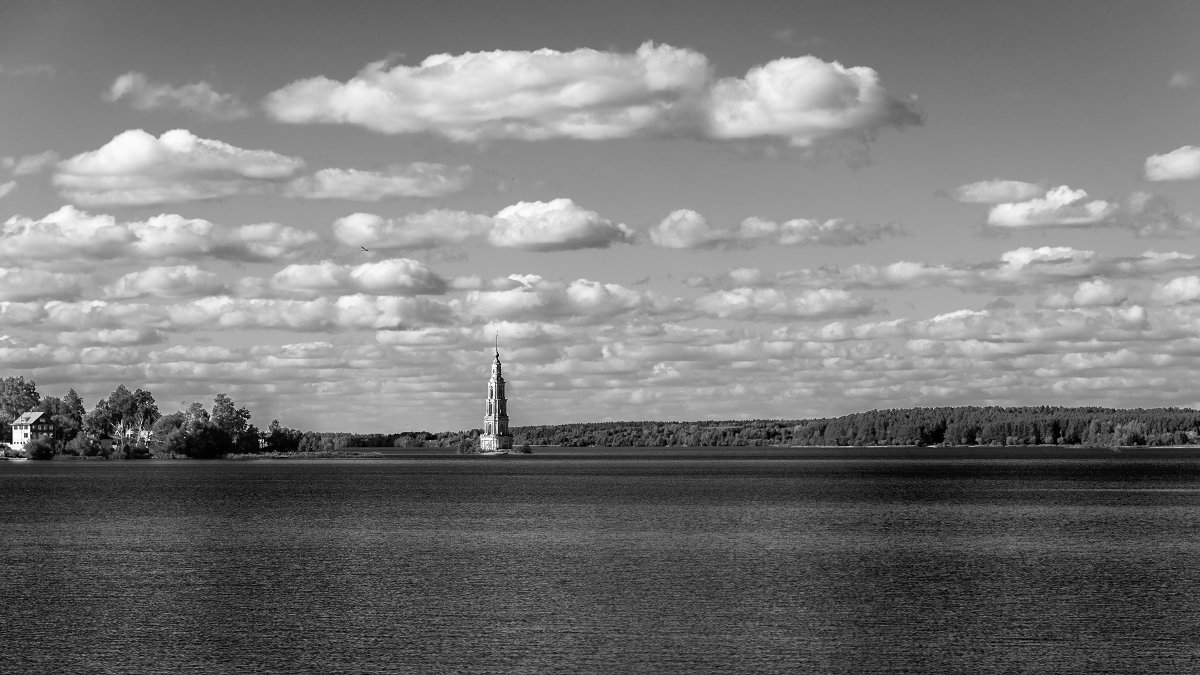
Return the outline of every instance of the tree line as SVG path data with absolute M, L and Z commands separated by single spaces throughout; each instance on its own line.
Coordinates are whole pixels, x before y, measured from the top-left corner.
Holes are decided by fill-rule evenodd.
M 867 446 L 998 445 L 1002 446 L 1067 445 L 1098 447 L 1127 446 L 1171 446 L 1200 444 L 1200 411 L 1184 408 L 1120 409 L 1096 407 L 1032 407 L 964 406 L 875 410 L 831 418 L 784 420 L 746 420 L 678 422 L 633 421 L 514 427 L 515 439 L 535 445 L 636 447 L 667 446 Z
M 783 420 L 743 420 L 682 422 L 636 421 L 563 424 L 513 427 L 514 445 L 527 451 L 529 445 L 621 447 L 708 446 L 788 446 L 1071 445 L 1099 447 L 1200 445 L 1200 411 L 1186 408 L 1119 409 L 1096 407 L 1029 407 L 967 406 L 875 410 L 830 418 Z M 57 428 L 54 439 L 26 444 L 27 455 L 47 458 L 56 454 L 135 458 L 155 456 L 205 458 L 242 454 L 339 454 L 355 449 L 398 448 L 444 448 L 462 453 L 478 451 L 481 430 L 378 433 L 317 432 L 286 428 L 275 419 L 262 431 L 251 422 L 251 412 L 220 392 L 208 407 L 197 401 L 163 415 L 150 391 L 119 386 L 88 410 L 73 388 L 60 397 L 39 394 L 36 383 L 21 377 L 0 377 L 0 446 L 11 441 L 11 422 L 27 411 L 46 411 Z
M 139 388 L 132 391 L 122 384 L 88 411 L 78 393 L 71 387 L 62 398 L 39 394 L 36 383 L 23 377 L 0 377 L 0 444 L 12 443 L 11 424 L 24 412 L 38 411 L 47 413 L 55 427 L 54 438 L 36 440 L 26 444 L 25 453 L 32 458 L 46 458 L 58 454 L 84 456 L 123 457 L 129 459 L 146 458 L 157 455 L 202 458 L 217 457 L 238 452 L 262 452 L 266 435 L 250 423 L 251 413 L 244 407 L 240 407 L 225 393 L 216 394 L 210 407 L 194 402 L 175 412 L 161 414 L 152 392 Z M 274 421 L 272 431 L 282 431 Z

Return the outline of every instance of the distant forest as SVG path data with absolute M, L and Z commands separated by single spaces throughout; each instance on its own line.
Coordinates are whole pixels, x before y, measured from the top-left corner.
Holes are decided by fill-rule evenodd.
M 688 446 L 875 446 L 990 445 L 1077 445 L 1094 447 L 1200 445 L 1200 411 L 1182 408 L 1118 409 L 1091 407 L 951 407 L 875 410 L 838 417 L 803 420 L 751 420 L 680 422 L 631 421 L 512 427 L 516 445 L 639 447 Z M 465 432 L 374 434 L 322 434 L 325 447 L 456 447 L 479 436 L 479 429 Z M 309 433 L 308 447 L 321 443 Z

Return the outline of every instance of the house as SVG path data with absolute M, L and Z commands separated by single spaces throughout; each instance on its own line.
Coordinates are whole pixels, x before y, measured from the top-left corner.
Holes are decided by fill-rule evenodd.
M 23 451 L 26 443 L 38 438 L 44 438 L 54 439 L 56 427 L 48 412 L 32 411 L 21 415 L 11 424 L 12 432 L 12 440 L 11 445 L 14 449 Z

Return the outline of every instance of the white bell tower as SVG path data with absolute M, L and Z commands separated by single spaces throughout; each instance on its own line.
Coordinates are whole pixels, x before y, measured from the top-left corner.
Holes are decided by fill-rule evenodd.
M 497 334 L 494 360 L 491 367 L 485 410 L 483 433 L 480 437 L 480 449 L 485 453 L 513 449 L 513 437 L 509 431 L 509 421 L 504 388 L 505 382 L 502 376 L 502 367 L 499 355 Z

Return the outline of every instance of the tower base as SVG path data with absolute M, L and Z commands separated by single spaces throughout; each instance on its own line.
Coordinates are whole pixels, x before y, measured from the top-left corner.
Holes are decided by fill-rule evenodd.
M 500 435 L 496 434 L 484 434 L 480 436 L 480 450 L 484 452 L 488 452 L 500 450 L 508 450 L 513 448 L 513 436 L 509 434 Z

